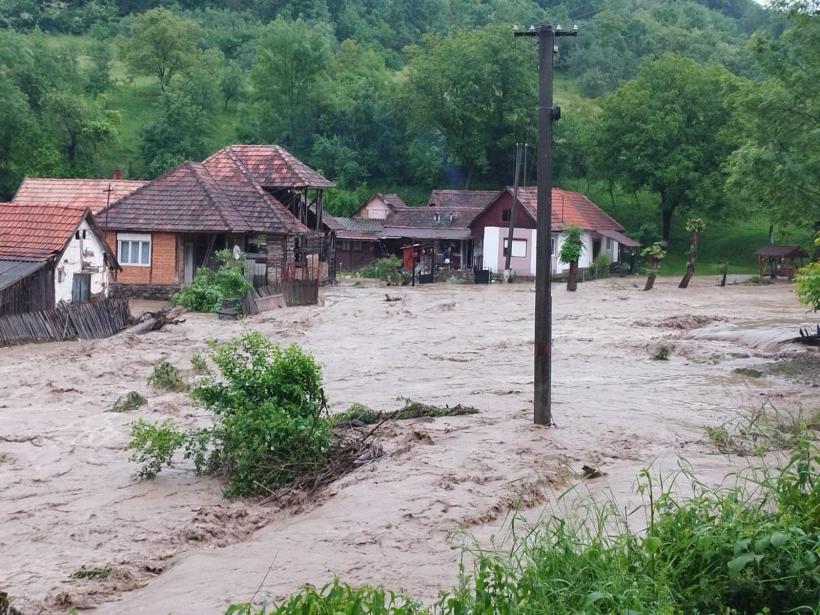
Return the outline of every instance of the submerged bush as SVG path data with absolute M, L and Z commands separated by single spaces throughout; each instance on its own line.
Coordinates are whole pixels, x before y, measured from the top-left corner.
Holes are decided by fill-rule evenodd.
M 109 411 L 117 413 L 133 411 L 146 403 L 145 398 L 136 391 L 131 391 L 121 396 L 120 396 Z
M 224 476 L 227 480 L 226 491 L 227 495 L 246 495 L 269 492 L 323 463 L 330 445 L 331 427 L 323 398 L 320 367 L 296 345 L 280 349 L 257 331 L 216 347 L 210 356 L 219 373 L 218 377 L 207 376 L 201 379 L 190 395 L 213 412 L 214 424 L 210 429 L 184 432 L 173 431 L 168 424 L 153 427 L 139 421 L 133 425 L 131 448 L 136 451 L 132 459 L 145 464 L 140 476 L 154 476 L 162 467 L 172 465 L 174 453 L 184 448 L 186 458 L 193 459 L 198 472 Z
M 407 275 L 399 270 L 402 265 L 401 259 L 393 255 L 373 261 L 358 272 L 363 277 L 377 279 L 386 282 L 391 285 L 399 285 L 407 280 Z
M 216 259 L 221 263 L 220 267 L 215 271 L 205 267 L 198 268 L 190 284 L 172 296 L 171 300 L 174 305 L 179 305 L 191 311 L 202 312 L 216 312 L 222 305 L 223 299 L 234 299 L 238 300 L 251 288 L 251 284 L 245 279 L 243 262 L 234 259 L 231 250 L 223 250 L 215 253 Z
M 157 365 L 148 379 L 148 384 L 159 389 L 173 391 L 185 391 L 188 387 L 181 377 L 177 369 L 166 360 Z

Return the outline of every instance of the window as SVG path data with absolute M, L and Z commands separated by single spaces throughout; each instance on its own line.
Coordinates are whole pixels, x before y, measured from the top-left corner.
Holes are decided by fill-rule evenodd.
M 439 221 L 440 217 L 439 212 L 438 214 L 437 212 L 433 214 L 433 221 Z
M 117 238 L 118 244 L 118 260 L 121 265 L 150 266 L 151 262 L 151 234 L 118 234 Z
M 524 239 L 513 239 L 512 248 L 512 257 L 526 257 L 527 249 L 527 241 Z M 508 248 L 508 239 L 504 239 L 504 246 L 503 255 L 506 256 Z
M 341 251 L 358 251 L 362 249 L 361 242 L 356 240 L 342 240 L 341 245 Z
M 507 208 L 502 210 L 502 222 L 509 222 L 511 218 L 511 214 L 512 212 L 511 208 Z
M 606 250 L 611 251 L 612 247 L 612 239 L 610 238 L 606 238 Z

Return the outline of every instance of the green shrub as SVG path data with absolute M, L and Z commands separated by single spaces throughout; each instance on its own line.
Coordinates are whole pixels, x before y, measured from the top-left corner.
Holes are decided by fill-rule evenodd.
M 205 357 L 199 353 L 195 353 L 191 358 L 191 362 L 194 370 L 200 373 L 206 373 L 209 371 Z
M 182 379 L 177 369 L 166 360 L 157 365 L 148 379 L 148 384 L 162 390 L 177 391 L 184 391 L 188 389 L 187 385 Z
M 602 252 L 593 260 L 593 268 L 595 271 L 595 278 L 608 277 L 611 260 L 607 254 Z
M 655 350 L 651 357 L 652 360 L 661 361 L 665 361 L 669 359 L 670 353 L 670 347 L 664 344 L 660 344 Z
M 257 331 L 215 347 L 210 356 L 219 373 L 219 378 L 207 376 L 192 391 L 192 397 L 212 411 L 215 421 L 211 428 L 183 433 L 174 431 L 166 423 L 149 431 L 146 424 L 135 423 L 130 447 L 136 451 L 132 459 L 148 464 L 141 476 L 154 476 L 162 465 L 169 465 L 175 450 L 185 448 L 185 458 L 192 459 L 198 472 L 223 476 L 227 479 L 226 494 L 231 496 L 264 493 L 288 484 L 300 475 L 315 469 L 325 462 L 331 440 L 331 423 L 327 415 L 321 384 L 320 367 L 296 345 L 280 349 Z
M 87 568 L 86 566 L 82 566 L 70 575 L 72 579 L 104 579 L 110 577 L 111 569 L 108 567 L 95 567 Z
M 564 263 L 570 263 L 579 259 L 583 251 L 584 247 L 581 228 L 575 227 L 567 227 L 564 230 L 562 243 L 558 255 L 559 260 Z
M 797 295 L 800 302 L 808 306 L 815 311 L 820 311 L 820 262 L 813 262 L 803 268 L 799 269 L 795 278 Z
M 458 404 L 452 407 L 427 404 L 409 399 L 404 399 L 404 405 L 399 409 L 392 412 L 378 411 L 359 403 L 354 403 L 345 411 L 332 415 L 331 419 L 334 424 L 355 423 L 374 424 L 384 420 L 403 420 L 428 417 L 458 416 L 472 414 L 476 414 L 480 411 L 474 407 Z
M 120 396 L 109 411 L 119 413 L 133 411 L 146 403 L 146 399 L 137 392 L 132 390 L 125 394 Z
M 165 466 L 169 467 L 173 465 L 173 457 L 177 450 L 185 444 L 186 434 L 177 429 L 168 421 L 154 425 L 140 419 L 131 424 L 131 438 L 127 449 L 134 450 L 129 460 L 141 464 L 137 473 L 138 477 L 146 479 L 154 478 L 161 470 Z
M 172 303 L 183 307 L 191 311 L 202 312 L 216 312 L 221 308 L 223 299 L 234 299 L 238 300 L 252 287 L 245 278 L 243 261 L 234 259 L 231 250 L 221 250 L 214 255 L 221 264 L 216 271 L 202 267 L 197 270 L 192 282 L 171 297 Z
M 393 255 L 373 261 L 358 272 L 363 277 L 377 279 L 386 282 L 391 285 L 401 285 L 407 278 L 407 274 L 398 270 L 402 264 L 401 260 L 397 257 Z

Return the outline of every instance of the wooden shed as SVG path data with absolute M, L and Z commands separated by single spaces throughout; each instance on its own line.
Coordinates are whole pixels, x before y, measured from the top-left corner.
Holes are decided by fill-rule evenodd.
M 768 274 L 772 279 L 778 276 L 786 277 L 789 281 L 793 278 L 795 271 L 803 265 L 803 261 L 808 255 L 800 246 L 792 245 L 779 245 L 771 244 L 764 246 L 757 250 L 756 255 L 758 260 L 759 274 L 761 278 Z

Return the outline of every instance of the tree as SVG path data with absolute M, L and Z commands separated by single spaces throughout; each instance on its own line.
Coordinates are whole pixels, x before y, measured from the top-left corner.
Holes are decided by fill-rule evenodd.
M 820 218 L 820 98 L 820 21 L 816 15 L 793 11 L 789 17 L 789 26 L 779 39 L 760 34 L 754 37 L 752 47 L 756 61 L 765 78 L 762 83 L 749 84 L 739 95 L 746 133 L 746 143 L 732 154 L 728 162 L 728 188 L 737 194 L 755 210 L 765 212 L 771 222 L 801 225 L 809 224 Z
M 646 260 L 650 268 L 644 290 L 647 291 L 652 289 L 658 272 L 661 266 L 662 261 L 666 257 L 667 253 L 660 242 L 655 242 L 643 250 L 641 254 Z
M 423 134 L 432 129 L 441 134 L 446 144 L 446 155 L 449 163 L 460 165 L 465 172 L 464 187 L 468 189 L 475 175 L 488 171 L 491 167 L 504 170 L 502 177 L 507 178 L 509 165 L 509 153 L 516 140 L 534 142 L 535 112 L 532 102 L 535 98 L 535 72 L 532 67 L 533 58 L 529 48 L 511 43 L 510 28 L 489 26 L 479 30 L 463 31 L 449 36 L 429 36 L 424 39 L 424 49 L 416 49 L 408 69 L 408 76 L 403 95 L 403 103 L 412 131 Z
M 687 288 L 691 279 L 694 274 L 697 257 L 698 239 L 699 235 L 705 228 L 705 224 L 703 220 L 699 218 L 690 218 L 686 224 L 686 228 L 690 233 L 690 245 L 689 258 L 686 271 L 679 285 L 679 288 Z
M 201 107 L 195 104 L 189 96 L 181 92 L 169 92 L 163 95 L 159 103 L 160 115 L 157 121 L 146 126 L 143 131 L 141 141 L 141 152 L 147 173 L 151 176 L 157 176 L 186 160 L 201 160 L 208 154 L 207 139 L 211 130 L 207 115 Z
M 564 229 L 563 240 L 559 253 L 559 261 L 570 264 L 567 283 L 567 291 L 576 291 L 577 285 L 578 262 L 584 248 L 581 229 L 576 227 L 568 227 Z
M 723 189 L 725 176 L 721 166 L 734 147 L 730 131 L 724 129 L 731 123 L 732 111 L 726 100 L 737 89 L 737 81 L 723 67 L 716 65 L 702 66 L 694 61 L 672 54 L 667 54 L 643 65 L 635 79 L 623 85 L 605 100 L 592 132 L 591 164 L 598 174 L 620 182 L 629 190 L 647 189 L 656 193 L 659 198 L 663 242 L 668 242 L 673 216 L 677 209 L 684 208 L 699 211 L 722 207 L 725 201 Z
M 137 73 L 155 76 L 158 80 L 162 93 L 169 86 L 174 76 L 191 66 L 196 61 L 197 49 L 198 26 L 194 22 L 179 17 L 168 9 L 160 7 L 146 12 L 136 17 L 124 45 L 124 57 L 129 66 Z
M 251 72 L 251 78 L 256 96 L 257 119 L 261 138 L 284 143 L 300 154 L 309 151 L 317 120 L 320 95 L 319 83 L 331 56 L 331 38 L 329 32 L 321 26 L 314 26 L 302 20 L 288 21 L 280 17 L 266 26 L 258 40 L 256 56 Z

